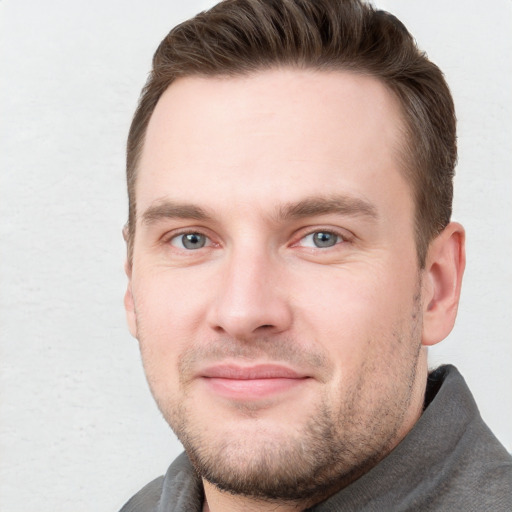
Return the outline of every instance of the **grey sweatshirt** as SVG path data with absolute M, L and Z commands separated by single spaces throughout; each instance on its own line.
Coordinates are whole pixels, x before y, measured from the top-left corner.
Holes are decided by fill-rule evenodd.
M 426 409 L 414 427 L 396 448 L 377 465 L 359 479 L 326 500 L 310 508 L 308 512 L 362 511 L 366 512 L 401 511 L 417 511 L 512 512 L 512 457 L 495 437 L 483 421 L 473 398 L 462 376 L 454 366 L 442 366 L 429 375 L 426 396 Z M 120 512 L 201 512 L 203 500 L 202 485 L 186 455 L 182 454 L 172 464 L 165 475 L 151 482 L 127 502 Z

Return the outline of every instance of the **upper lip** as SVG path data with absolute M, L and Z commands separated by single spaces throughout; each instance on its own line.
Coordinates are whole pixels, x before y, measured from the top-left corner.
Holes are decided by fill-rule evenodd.
M 239 380 L 266 379 L 286 378 L 293 379 L 307 378 L 307 375 L 298 372 L 286 366 L 275 364 L 261 364 L 250 366 L 244 366 L 233 364 L 219 364 L 210 366 L 200 372 L 200 377 L 211 378 L 236 379 Z

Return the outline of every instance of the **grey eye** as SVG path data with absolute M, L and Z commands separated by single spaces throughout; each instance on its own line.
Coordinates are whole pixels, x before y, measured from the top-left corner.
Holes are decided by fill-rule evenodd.
M 316 232 L 308 236 L 312 236 L 312 241 L 315 247 L 322 248 L 331 247 L 335 245 L 340 241 L 340 237 L 335 233 L 324 231 L 326 232 Z
M 171 245 L 180 248 L 190 250 L 194 250 L 202 248 L 207 244 L 207 238 L 205 235 L 198 233 L 184 233 L 186 234 L 179 235 L 175 237 L 171 240 Z
M 317 231 L 309 234 L 302 238 L 300 245 L 304 247 L 315 248 L 329 248 L 334 246 L 343 241 L 343 237 L 332 231 Z

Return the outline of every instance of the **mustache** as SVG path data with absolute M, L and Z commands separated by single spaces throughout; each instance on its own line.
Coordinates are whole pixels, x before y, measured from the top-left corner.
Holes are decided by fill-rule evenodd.
M 259 337 L 243 340 L 225 336 L 200 343 L 196 342 L 183 351 L 179 359 L 178 364 L 180 379 L 185 382 L 192 378 L 199 367 L 233 360 L 245 363 L 258 362 L 287 364 L 293 368 L 298 369 L 307 373 L 311 372 L 319 376 L 327 377 L 333 372 L 333 366 L 326 353 L 319 346 L 305 346 L 301 343 L 288 337 L 284 338 L 276 337 Z

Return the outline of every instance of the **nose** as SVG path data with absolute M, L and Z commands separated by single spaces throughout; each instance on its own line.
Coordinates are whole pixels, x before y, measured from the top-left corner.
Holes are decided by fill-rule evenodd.
M 270 335 L 284 332 L 289 328 L 292 322 L 292 314 L 284 284 L 283 273 L 276 261 L 262 251 L 259 255 L 249 251 L 242 251 L 234 253 L 225 261 L 217 295 L 212 304 L 208 314 L 210 327 L 218 333 L 225 334 L 239 340 L 248 340 L 252 337 Z

